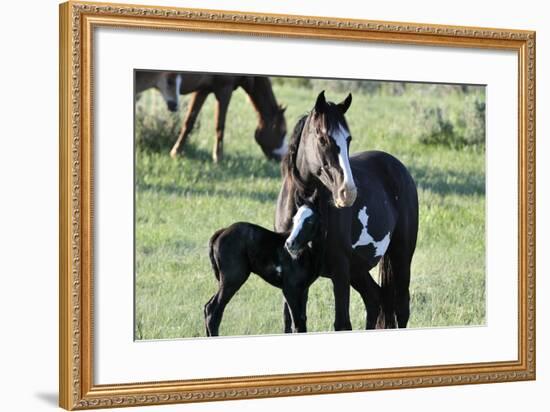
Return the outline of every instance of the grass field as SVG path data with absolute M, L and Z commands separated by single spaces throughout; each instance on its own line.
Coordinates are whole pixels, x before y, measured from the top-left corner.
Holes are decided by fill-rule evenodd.
M 204 336 L 203 305 L 218 288 L 208 260 L 208 239 L 215 230 L 237 221 L 250 221 L 272 229 L 276 199 L 281 183 L 279 165 L 265 159 L 253 137 L 257 117 L 244 92 L 238 89 L 233 95 L 229 110 L 225 139 L 225 160 L 219 165 L 210 161 L 214 135 L 214 98 L 210 95 L 201 113 L 196 129 L 187 144 L 184 157 L 175 161 L 167 155 L 178 129 L 181 115 L 169 114 L 160 95 L 155 90 L 144 93 L 136 108 L 136 296 L 135 339 L 178 338 Z M 354 91 L 352 106 L 346 115 L 353 138 L 351 153 L 372 149 L 384 150 L 398 157 L 411 171 L 419 189 L 420 217 L 419 238 L 412 269 L 410 327 L 429 327 L 484 324 L 485 320 L 485 152 L 482 144 L 473 144 L 465 138 L 474 134 L 467 116 L 474 101 L 484 101 L 483 90 L 460 91 L 458 87 L 409 85 L 399 93 Z M 221 335 L 271 334 L 282 332 L 282 293 L 253 274 L 227 307 L 220 329 Z M 308 331 L 331 331 L 334 320 L 334 302 L 331 282 L 323 277 L 311 287 L 308 308 Z M 286 118 L 290 131 L 299 116 L 310 109 L 319 89 L 276 81 L 273 88 L 278 101 L 288 106 Z M 352 291 L 351 316 L 354 329 L 364 328 L 365 318 L 364 306 L 359 296 Z M 339 101 L 345 97 L 345 92 L 327 90 L 328 100 Z M 439 130 L 440 141 L 432 139 L 434 130 Z M 377 268 L 371 272 L 377 280 Z

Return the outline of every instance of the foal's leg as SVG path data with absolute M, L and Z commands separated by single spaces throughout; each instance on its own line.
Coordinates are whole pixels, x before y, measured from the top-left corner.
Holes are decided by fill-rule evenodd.
M 225 272 L 220 271 L 220 275 L 219 290 L 207 303 L 204 308 L 206 331 L 207 336 L 219 336 L 219 328 L 223 315 L 224 309 L 234 295 L 246 281 L 250 274 L 250 272 L 241 270 L 234 270 Z
M 290 313 L 292 326 L 291 331 L 292 333 L 301 332 L 307 332 L 306 321 L 306 309 L 308 292 L 307 288 L 285 287 L 284 286 L 283 291 L 286 303 L 285 307 Z M 286 331 L 286 324 L 285 326 L 285 333 Z
M 229 104 L 233 90 L 233 85 L 227 86 L 220 89 L 215 92 L 215 96 L 218 102 L 216 112 L 216 142 L 213 149 L 213 154 L 212 154 L 214 162 L 221 161 L 223 156 L 223 141 L 225 125 L 226 116 Z
M 194 126 L 197 117 L 209 93 L 206 92 L 199 91 L 192 94 L 190 103 L 184 122 L 183 126 L 176 142 L 171 150 L 170 154 L 172 158 L 176 158 L 181 151 L 186 141 Z
M 283 313 L 284 329 L 284 333 L 292 333 L 292 319 L 289 306 L 288 305 L 285 298 L 283 298 Z
M 283 304 L 284 333 L 293 333 L 293 322 L 290 308 L 285 298 Z M 304 331 L 307 331 L 307 303 L 308 299 L 309 285 L 305 289 L 302 295 L 302 299 L 301 308 L 302 308 L 301 319 L 303 319 L 304 325 Z M 309 284 L 313 283 L 312 279 Z
M 351 280 L 351 285 L 361 296 L 366 309 L 366 329 L 375 329 L 380 309 L 380 288 L 376 282 L 373 279 L 368 271 L 354 270 L 352 267 Z

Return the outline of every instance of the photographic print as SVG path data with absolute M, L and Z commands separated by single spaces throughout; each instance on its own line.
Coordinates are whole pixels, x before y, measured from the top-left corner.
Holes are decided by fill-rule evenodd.
M 135 69 L 134 130 L 135 158 L 135 299 L 134 340 L 147 340 L 375 329 L 480 326 L 486 323 L 485 204 L 485 85 L 354 80 L 167 71 Z
M 535 379 L 535 48 L 535 31 L 270 14 L 70 1 L 60 5 L 60 182 L 59 331 L 60 405 L 68 410 L 504 382 Z

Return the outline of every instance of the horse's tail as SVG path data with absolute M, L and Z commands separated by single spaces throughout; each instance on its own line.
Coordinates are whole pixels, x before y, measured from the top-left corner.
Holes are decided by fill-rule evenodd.
M 211 263 L 212 268 L 214 272 L 215 277 L 219 282 L 220 278 L 219 268 L 214 252 L 214 245 L 216 241 L 221 234 L 225 229 L 226 228 L 222 228 L 222 229 L 217 230 L 211 237 L 209 241 L 209 256 Z
M 381 297 L 381 309 L 378 316 L 376 328 L 380 329 L 389 328 L 395 328 L 396 326 L 395 304 L 396 288 L 395 276 L 392 267 L 390 258 L 388 253 L 381 258 L 379 273 L 380 275 Z

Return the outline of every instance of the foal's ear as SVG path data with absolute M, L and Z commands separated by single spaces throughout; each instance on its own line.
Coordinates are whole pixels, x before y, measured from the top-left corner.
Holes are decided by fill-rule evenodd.
M 315 111 L 318 113 L 323 113 L 325 110 L 326 106 L 325 91 L 323 90 L 318 96 L 315 105 Z
M 341 113 L 344 114 L 346 113 L 350 106 L 352 101 L 352 95 L 353 94 L 349 93 L 345 100 L 338 104 L 337 106 Z

